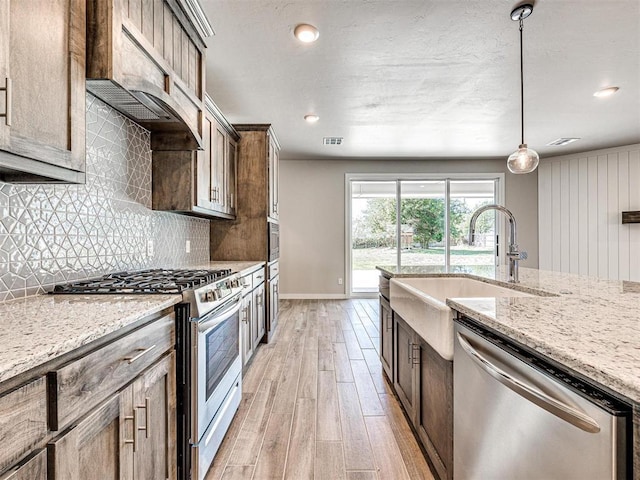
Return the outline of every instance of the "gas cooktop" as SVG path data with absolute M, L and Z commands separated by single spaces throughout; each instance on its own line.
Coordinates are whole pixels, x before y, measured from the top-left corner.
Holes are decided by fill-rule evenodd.
M 119 293 L 162 294 L 180 293 L 200 287 L 226 277 L 232 273 L 231 269 L 205 270 L 173 269 L 146 269 L 148 270 L 118 272 L 91 279 L 56 285 L 52 293 L 59 294 L 115 294 Z

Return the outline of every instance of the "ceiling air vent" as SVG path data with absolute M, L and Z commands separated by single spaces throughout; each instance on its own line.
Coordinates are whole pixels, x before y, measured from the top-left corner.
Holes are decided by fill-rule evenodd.
M 580 140 L 580 138 L 560 138 L 548 143 L 547 146 L 563 146 L 574 142 L 578 140 Z
M 343 141 L 343 137 L 323 137 L 323 144 L 326 145 L 341 145 Z

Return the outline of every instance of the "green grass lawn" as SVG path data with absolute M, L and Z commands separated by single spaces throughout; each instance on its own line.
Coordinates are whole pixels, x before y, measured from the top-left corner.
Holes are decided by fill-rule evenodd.
M 364 248 L 352 250 L 353 270 L 369 270 L 374 269 L 376 265 L 387 265 L 391 266 L 396 264 L 396 250 L 393 248 Z M 451 247 L 451 264 L 458 265 L 490 265 L 493 261 L 493 251 L 485 249 L 477 249 L 466 247 Z M 434 248 L 430 249 L 414 249 L 402 251 L 402 265 L 444 265 L 444 248 Z

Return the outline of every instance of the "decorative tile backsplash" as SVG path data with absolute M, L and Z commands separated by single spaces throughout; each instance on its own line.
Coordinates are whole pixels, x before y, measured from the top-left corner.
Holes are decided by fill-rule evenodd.
M 0 301 L 46 292 L 56 283 L 92 277 L 110 272 L 155 267 L 181 266 L 209 262 L 209 221 L 151 210 L 151 155 L 148 132 L 91 95 L 87 94 L 87 179 L 85 185 L 14 185 L 0 183 Z M 185 241 L 190 240 L 190 254 L 185 253 Z M 149 250 L 149 241 L 153 241 L 153 256 Z

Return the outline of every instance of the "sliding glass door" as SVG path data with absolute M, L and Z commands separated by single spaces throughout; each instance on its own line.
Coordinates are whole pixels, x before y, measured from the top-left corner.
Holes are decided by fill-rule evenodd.
M 447 270 L 450 266 L 483 265 L 492 268 L 497 264 L 496 219 L 494 212 L 487 212 L 479 217 L 476 230 L 476 245 L 468 245 L 469 221 L 473 211 L 485 204 L 501 202 L 500 175 L 474 176 L 419 177 L 414 175 L 407 178 L 394 178 L 387 176 L 377 176 L 372 179 L 347 177 L 349 219 L 347 244 L 349 264 L 350 294 L 376 293 L 378 286 L 378 272 L 375 267 L 381 265 L 396 267 L 426 265 L 440 266 Z

